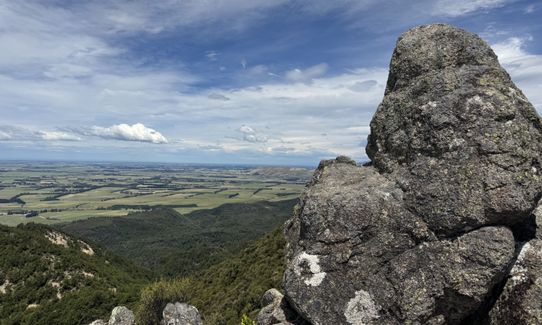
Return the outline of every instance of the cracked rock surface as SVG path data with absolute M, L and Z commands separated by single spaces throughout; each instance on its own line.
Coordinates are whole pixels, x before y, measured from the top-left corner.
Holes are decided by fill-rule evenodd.
M 400 37 L 392 58 L 385 96 L 372 120 L 367 152 L 373 162 L 368 166 L 358 166 L 346 157 L 322 162 L 301 198 L 301 202 L 293 217 L 286 225 L 287 265 L 283 284 L 287 301 L 304 319 L 315 325 L 340 324 L 462 324 L 487 312 L 490 303 L 516 260 L 517 234 L 509 229 L 528 221 L 542 193 L 542 182 L 539 178 L 542 149 L 542 126 L 535 110 L 501 67 L 490 47 L 476 35 L 448 25 L 438 24 L 413 28 Z M 492 324 L 507 324 L 506 303 L 498 300 L 491 313 Z M 531 285 L 527 291 L 532 295 L 538 294 L 538 287 Z M 537 283 L 538 273 L 530 273 L 530 283 Z M 506 283 L 503 293 L 514 292 Z M 538 242 L 532 242 L 530 247 L 539 247 Z M 524 253 L 530 260 L 536 255 Z

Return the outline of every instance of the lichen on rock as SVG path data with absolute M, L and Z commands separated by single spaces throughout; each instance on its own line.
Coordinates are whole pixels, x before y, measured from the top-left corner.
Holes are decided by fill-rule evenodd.
M 285 229 L 287 241 L 287 264 L 283 284 L 287 303 L 307 321 L 315 325 L 341 324 L 460 324 L 489 309 L 495 293 L 506 278 L 516 255 L 516 244 L 520 237 L 518 225 L 529 221 L 542 193 L 542 183 L 539 176 L 542 156 L 542 126 L 535 110 L 499 64 L 496 56 L 488 45 L 476 35 L 448 25 L 436 24 L 413 28 L 400 37 L 392 58 L 385 96 L 373 118 L 367 150 L 372 163 L 363 167 L 344 157 L 321 162 L 301 199 L 299 207 Z

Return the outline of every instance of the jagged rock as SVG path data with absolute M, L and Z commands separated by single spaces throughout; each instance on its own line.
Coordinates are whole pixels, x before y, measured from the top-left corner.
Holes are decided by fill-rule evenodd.
M 498 62 L 497 57 L 488 45 L 476 35 L 448 25 L 438 24 L 413 28 L 401 36 L 393 53 L 385 96 L 373 118 L 367 152 L 375 167 L 381 172 L 390 174 L 405 189 L 405 198 L 408 208 L 422 217 L 430 228 L 439 236 L 451 235 L 488 224 L 514 224 L 525 219 L 534 208 L 542 188 L 540 176 L 542 144 L 542 126 L 535 110 Z
M 480 306 L 491 288 L 504 277 L 504 273 L 513 257 L 515 244 L 511 231 L 504 227 L 483 227 L 458 237 L 439 241 L 420 218 L 411 213 L 404 207 L 402 190 L 371 167 L 359 167 L 349 164 L 327 161 L 315 173 L 315 180 L 303 195 L 301 211 L 287 227 L 286 234 L 289 244 L 284 286 L 289 301 L 304 318 L 313 324 L 381 324 L 426 323 L 430 320 L 435 324 L 453 324 L 466 317 Z
M 183 303 L 176 302 L 175 304 L 169 302 L 164 309 L 162 314 L 163 316 L 162 325 L 203 325 L 199 312 L 196 307 Z
M 283 295 L 277 289 L 269 289 L 264 294 L 262 298 L 262 306 L 264 306 L 260 311 L 257 317 L 257 325 L 307 325 L 288 304 Z
M 533 107 L 513 84 L 488 45 L 475 35 L 447 25 L 438 24 L 418 27 L 403 34 L 393 55 L 385 97 L 373 119 L 367 152 L 372 161 L 371 165 L 361 167 L 343 157 L 321 163 L 301 199 L 301 206 L 286 226 L 287 262 L 283 283 L 287 301 L 305 319 L 315 325 L 340 324 L 455 324 L 474 319 L 488 306 L 492 294 L 506 276 L 515 254 L 516 241 L 510 227 L 527 222 L 542 193 L 539 171 L 542 152 L 542 126 Z
M 135 321 L 134 314 L 131 310 L 126 307 L 122 306 L 116 306 L 112 311 L 108 324 L 111 325 L 131 325 L 135 324 Z
M 538 239 L 534 239 L 524 244 L 512 269 L 503 291 L 490 313 L 490 324 L 498 325 L 511 324 L 519 325 L 542 324 L 542 240 Z

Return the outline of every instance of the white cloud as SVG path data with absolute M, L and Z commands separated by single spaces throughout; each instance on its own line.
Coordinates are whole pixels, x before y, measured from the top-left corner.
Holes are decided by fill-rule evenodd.
M 529 53 L 525 50 L 525 46 L 528 42 L 533 41 L 533 37 L 511 37 L 507 39 L 492 45 L 492 47 L 497 55 L 501 63 L 511 76 L 513 80 L 533 104 L 540 114 L 542 112 L 542 55 Z
M 43 140 L 52 141 L 80 141 L 83 140 L 79 137 L 73 134 L 61 131 L 40 131 L 39 133 L 41 137 Z
M 507 0 L 440 0 L 434 3 L 432 14 L 436 16 L 440 16 L 455 17 L 461 16 L 480 10 L 485 10 L 497 8 L 501 7 L 513 1 Z
M 328 64 L 322 63 L 310 67 L 306 69 L 294 69 L 286 72 L 285 75 L 286 79 L 296 82 L 306 82 L 310 81 L 315 78 L 319 77 L 325 74 L 328 68 Z
M 218 52 L 214 51 L 207 51 L 205 55 L 206 56 L 208 60 L 212 61 L 216 61 L 220 55 Z
M 7 132 L 0 131 L 0 141 L 5 140 L 10 140 L 12 138 L 10 134 L 6 133 Z
M 153 129 L 145 127 L 142 123 L 137 123 L 132 125 L 124 124 L 120 124 L 109 127 L 102 127 L 94 126 L 91 130 L 91 134 L 105 139 L 111 139 L 129 141 L 133 141 L 148 142 L 158 144 L 166 143 L 169 141 L 164 136 L 157 131 Z
M 243 134 L 243 140 L 248 142 L 255 143 L 264 143 L 268 141 L 268 137 L 260 133 L 255 131 L 254 129 L 249 126 L 245 125 L 243 125 L 237 130 Z
M 503 41 L 492 45 L 493 50 L 497 55 L 501 64 L 507 64 L 512 62 L 518 59 L 524 58 L 527 54 L 522 48 L 525 43 L 526 39 L 517 37 L 511 37 Z

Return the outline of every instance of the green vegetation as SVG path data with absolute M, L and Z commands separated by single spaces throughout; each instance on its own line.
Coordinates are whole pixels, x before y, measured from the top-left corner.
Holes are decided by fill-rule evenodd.
M 160 281 L 145 288 L 142 292 L 136 314 L 139 324 L 146 325 L 157 324 L 163 309 L 168 302 L 177 301 L 185 301 L 195 306 L 199 309 L 206 324 L 221 325 L 238 325 L 244 314 L 254 318 L 261 307 L 260 301 L 264 292 L 270 288 L 279 288 L 284 270 L 284 249 L 285 243 L 281 226 L 280 228 L 251 244 L 237 255 L 222 262 L 195 276 Z
M 44 225 L 30 224 L 13 227 L 0 226 L 0 318 L 2 324 L 62 325 L 87 324 L 94 319 L 108 315 L 113 307 L 120 304 L 131 306 L 136 302 L 142 286 L 149 283 L 148 274 L 121 258 L 117 257 Z
M 39 163 L 0 163 L 0 224 L 14 226 L 21 223 L 31 222 L 49 224 L 63 223 L 95 217 L 115 217 L 124 216 L 129 213 L 160 208 L 171 208 L 180 213 L 185 214 L 198 210 L 215 208 L 226 203 L 249 203 L 261 201 L 278 201 L 296 198 L 302 190 L 312 171 L 305 168 L 273 167 L 260 168 L 237 166 L 203 166 L 136 164 L 121 165 L 111 164 Z
M 236 203 L 222 205 L 213 209 L 195 211 L 183 216 L 172 209 L 158 209 L 147 212 L 134 213 L 122 218 L 93 218 L 56 226 L 57 228 L 100 245 L 115 253 L 125 257 L 141 266 L 152 269 L 158 274 L 167 276 L 188 275 L 207 268 L 238 252 L 250 242 L 275 229 L 290 217 L 294 206 L 297 200 L 287 200 L 275 202 Z

